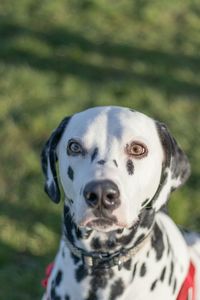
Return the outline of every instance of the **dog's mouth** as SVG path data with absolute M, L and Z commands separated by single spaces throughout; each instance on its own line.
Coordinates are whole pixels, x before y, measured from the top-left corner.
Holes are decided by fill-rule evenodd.
M 99 231 L 106 232 L 112 231 L 120 228 L 124 226 L 120 226 L 120 224 L 118 224 L 117 219 L 113 218 L 107 218 L 102 216 L 100 217 L 94 217 L 88 218 L 83 221 L 80 224 L 79 222 L 79 227 L 86 228 Z
M 81 227 L 82 227 L 86 228 L 103 232 L 108 232 L 123 229 L 128 228 L 130 227 L 126 224 L 119 223 L 116 219 L 112 219 L 103 217 L 98 217 L 100 218 L 93 218 L 86 220 L 80 224 L 78 225 Z M 131 228 L 137 228 L 139 224 L 139 219 L 137 219 L 132 225 L 131 223 Z
M 110 219 L 105 218 L 101 217 L 103 218 L 99 218 L 91 220 L 86 223 L 86 227 L 93 228 L 98 228 L 107 229 L 107 228 L 112 226 L 114 225 L 114 221 Z

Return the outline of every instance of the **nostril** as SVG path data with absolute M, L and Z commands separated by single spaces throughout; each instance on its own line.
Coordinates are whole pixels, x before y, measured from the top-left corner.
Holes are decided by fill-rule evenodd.
M 111 191 L 113 192 L 108 192 L 108 193 L 104 195 L 103 200 L 104 205 L 108 206 L 109 207 L 114 206 L 116 203 L 117 198 L 118 200 L 119 194 L 117 191 Z
M 84 197 L 87 203 L 90 207 L 95 207 L 97 206 L 99 201 L 99 196 L 101 196 L 97 193 L 99 192 L 94 191 L 94 187 L 93 190 L 90 185 L 84 192 Z
M 90 202 L 94 202 L 98 200 L 98 196 L 94 193 L 87 193 L 86 195 L 86 199 L 90 201 Z
M 117 193 L 115 193 L 111 192 L 113 193 L 108 193 L 106 196 L 107 199 L 111 201 L 111 202 L 117 198 Z

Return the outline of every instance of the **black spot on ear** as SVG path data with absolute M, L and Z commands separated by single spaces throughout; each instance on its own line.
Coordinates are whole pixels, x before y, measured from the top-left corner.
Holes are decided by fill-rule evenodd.
M 98 151 L 99 151 L 97 147 L 96 147 L 93 152 L 91 156 L 91 162 L 93 162 L 97 156 L 98 155 Z
M 70 300 L 70 297 L 67 295 L 66 294 L 64 299 L 66 300 Z
M 121 278 L 117 280 L 111 285 L 111 290 L 109 300 L 114 300 L 119 296 L 123 294 L 124 289 L 124 285 L 122 280 Z
M 147 264 L 143 263 L 140 269 L 140 276 L 142 277 L 146 274 L 147 268 L 146 270 L 146 265 Z
M 71 165 L 70 167 L 69 165 L 67 173 L 70 179 L 73 181 L 74 177 L 74 172 L 72 168 L 71 169 Z
M 103 165 L 107 162 L 104 160 L 99 160 L 97 163 L 100 165 Z
M 118 166 L 118 164 L 116 160 L 114 158 L 113 163 L 114 163 L 117 168 Z
M 134 173 L 134 166 L 132 160 L 128 159 L 126 165 L 127 171 L 129 175 L 133 175 Z
M 161 230 L 157 224 L 158 223 L 155 223 L 154 228 L 154 233 L 151 239 L 151 244 L 154 249 L 156 253 L 156 259 L 159 260 L 160 260 L 163 254 L 164 250 L 164 248 L 163 235 Z
M 58 286 L 59 286 L 60 283 L 62 279 L 62 275 L 63 275 L 61 270 L 58 270 L 55 280 L 55 285 Z

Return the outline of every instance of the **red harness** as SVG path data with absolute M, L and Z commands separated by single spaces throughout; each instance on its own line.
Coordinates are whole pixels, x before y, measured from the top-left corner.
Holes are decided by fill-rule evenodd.
M 186 277 L 184 281 L 180 291 L 178 295 L 177 300 L 195 300 L 194 295 L 195 286 L 194 282 L 195 274 L 195 268 L 191 261 L 187 276 Z M 54 263 L 50 263 L 46 268 L 45 273 L 46 277 L 41 282 L 42 286 L 45 288 L 47 287 L 49 276 L 50 276 L 53 269 Z
M 195 281 L 194 283 L 195 275 L 195 268 L 192 262 L 190 262 L 190 265 L 187 276 L 186 275 L 185 281 L 184 281 L 180 291 L 178 295 L 177 300 L 195 300 L 194 289 L 195 291 Z

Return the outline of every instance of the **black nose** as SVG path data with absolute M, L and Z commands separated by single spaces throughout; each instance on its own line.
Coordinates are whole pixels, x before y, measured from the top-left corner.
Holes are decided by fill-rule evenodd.
M 94 208 L 98 207 L 102 207 L 106 209 L 111 210 L 115 209 L 119 206 L 120 202 L 119 196 L 120 196 L 119 190 L 116 184 L 113 182 L 109 180 L 103 180 L 101 181 L 92 181 L 90 182 L 86 185 L 83 193 L 87 204 L 91 207 Z

